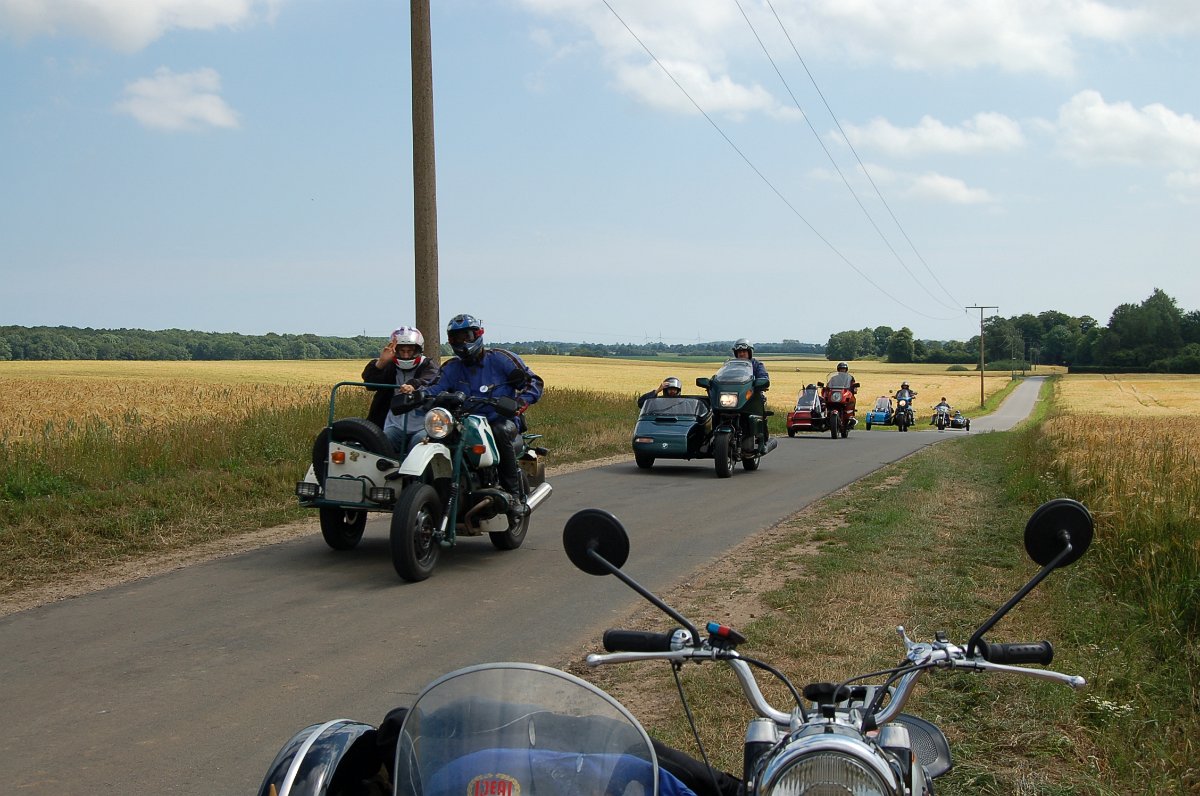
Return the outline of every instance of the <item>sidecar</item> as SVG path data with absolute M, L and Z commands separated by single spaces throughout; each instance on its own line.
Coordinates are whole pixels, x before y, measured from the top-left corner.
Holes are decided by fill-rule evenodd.
M 825 431 L 827 417 L 819 389 L 816 384 L 808 384 L 799 394 L 793 411 L 789 412 L 786 417 L 786 427 L 789 437 L 794 437 L 798 432 L 809 431 Z
M 671 459 L 690 459 L 711 456 L 712 414 L 708 396 L 674 396 L 648 399 L 642 406 L 632 437 L 632 446 L 637 466 L 644 469 L 652 467 L 656 458 Z
M 867 430 L 871 429 L 872 425 L 888 425 L 892 423 L 894 419 L 894 411 L 891 400 L 888 396 L 880 395 L 872 409 L 867 412 L 865 416 L 865 426 Z
M 960 410 L 955 410 L 950 420 L 948 428 L 955 429 L 960 429 L 969 431 L 970 427 L 970 419 L 964 416 Z

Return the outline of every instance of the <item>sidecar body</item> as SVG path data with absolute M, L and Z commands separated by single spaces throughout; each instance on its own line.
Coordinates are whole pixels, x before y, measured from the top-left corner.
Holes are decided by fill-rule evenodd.
M 712 412 L 707 396 L 657 397 L 646 401 L 642 407 L 632 436 L 632 448 L 638 465 L 645 468 L 651 466 L 655 458 L 672 459 L 690 459 L 711 456 Z

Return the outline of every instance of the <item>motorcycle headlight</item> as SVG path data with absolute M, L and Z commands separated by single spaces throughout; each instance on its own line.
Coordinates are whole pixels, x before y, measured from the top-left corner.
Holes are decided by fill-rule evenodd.
M 425 417 L 424 428 L 429 438 L 439 440 L 446 438 L 453 431 L 454 422 L 451 413 L 445 409 L 438 406 L 429 410 Z
M 842 401 L 842 395 L 841 391 L 832 391 L 830 398 L 831 402 L 837 403 Z
M 739 397 L 737 393 L 721 393 L 719 399 L 719 404 L 721 408 L 731 408 L 736 407 Z
M 852 738 L 838 735 L 818 734 L 792 743 L 766 764 L 759 780 L 759 793 L 763 796 L 890 796 L 898 791 L 900 786 L 894 772 L 878 750 Z

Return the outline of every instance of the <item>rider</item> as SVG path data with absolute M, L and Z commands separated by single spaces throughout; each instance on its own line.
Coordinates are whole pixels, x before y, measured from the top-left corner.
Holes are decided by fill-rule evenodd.
M 416 327 L 402 326 L 394 330 L 377 358 L 367 363 L 362 374 L 362 381 L 377 384 L 396 384 L 397 388 L 369 387 L 374 393 L 368 415 L 369 420 L 380 426 L 395 449 L 403 455 L 425 437 L 424 424 L 425 412 L 409 402 L 396 415 L 388 410 L 396 393 L 406 394 L 432 383 L 438 376 L 438 365 L 423 355 L 424 337 Z
M 753 357 L 753 345 L 747 338 L 740 338 L 732 345 L 732 353 L 734 358 L 748 360 L 752 363 L 754 379 L 766 379 L 768 383 L 763 386 L 755 388 L 753 397 L 746 404 L 748 411 L 752 414 L 756 414 L 763 418 L 763 437 L 759 448 L 760 452 L 765 452 L 767 440 L 769 435 L 766 418 L 765 392 L 770 386 L 768 373 L 762 362 Z
M 645 402 L 654 398 L 660 393 L 665 397 L 676 397 L 680 395 L 681 391 L 681 380 L 673 376 L 664 379 L 656 389 L 650 391 L 639 397 L 637 401 L 639 408 L 643 406 Z
M 834 378 L 830 379 L 831 384 L 828 386 L 836 386 L 846 388 L 850 388 L 852 393 L 857 394 L 857 389 L 854 377 L 848 372 L 848 363 L 841 361 L 836 367 L 837 374 L 845 374 L 842 378 L 838 379 L 838 383 L 834 383 Z
M 513 496 L 518 515 L 527 512 L 517 461 L 522 443 L 521 433 L 527 426 L 523 415 L 528 406 L 538 401 L 542 395 L 544 383 L 517 355 L 504 349 L 484 347 L 484 329 L 481 321 L 472 315 L 462 314 L 453 317 L 447 325 L 447 338 L 455 356 L 443 364 L 439 378 L 426 389 L 427 394 L 433 396 L 449 391 L 461 391 L 469 397 L 508 397 L 516 399 L 519 405 L 516 417 L 512 419 L 502 417 L 492 405 L 478 407 L 478 413 L 488 418 L 498 443 L 500 480 L 502 488 Z
M 910 423 L 915 416 L 912 406 L 912 401 L 916 398 L 916 393 L 911 390 L 909 382 L 906 380 L 901 384 L 899 389 L 895 392 L 895 397 L 898 401 L 905 398 L 908 402 L 906 407 Z

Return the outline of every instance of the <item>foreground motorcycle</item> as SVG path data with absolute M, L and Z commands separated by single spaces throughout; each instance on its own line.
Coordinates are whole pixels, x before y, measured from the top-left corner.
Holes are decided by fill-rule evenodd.
M 518 464 L 528 512 L 520 512 L 508 492 L 500 486 L 498 445 L 511 444 L 506 440 L 497 440 L 486 417 L 471 411 L 489 405 L 503 416 L 515 418 L 519 404 L 510 397 L 482 398 L 451 391 L 430 399 L 432 405 L 425 417 L 426 440 L 414 446 L 398 468 L 405 485 L 396 502 L 392 517 L 390 536 L 392 562 L 398 574 L 407 581 L 420 581 L 430 577 L 443 547 L 453 547 L 458 535 L 477 536 L 487 532 L 494 547 L 507 551 L 521 547 L 528 529 L 530 515 L 553 492 L 550 484 L 545 482 L 545 448 L 532 446 L 541 435 L 523 434 Z
M 738 461 L 747 472 L 757 470 L 761 458 L 777 446 L 777 440 L 768 439 L 767 417 L 771 415 L 761 397 L 761 389 L 770 382 L 765 379 L 755 379 L 751 361 L 744 359 L 729 359 L 712 378 L 699 377 L 696 381 L 697 386 L 706 389 L 713 414 L 713 434 L 711 444 L 717 476 L 723 478 L 730 477 Z
M 934 407 L 935 411 L 933 421 L 939 431 L 943 430 L 950 426 L 952 420 L 950 407 L 943 404 L 939 404 Z
M 984 640 L 999 620 L 1052 571 L 1074 562 L 1085 553 L 1094 532 L 1089 512 L 1078 502 L 1061 498 L 1039 506 L 1025 527 L 1025 549 L 1041 569 L 960 647 L 939 632 L 931 642 L 913 642 L 901 627 L 896 629 L 907 651 L 899 666 L 833 683 L 809 684 L 800 691 L 772 666 L 736 651 L 746 639 L 731 627 L 709 622 L 703 636 L 693 624 L 621 570 L 629 552 L 629 538 L 617 518 L 599 509 L 585 509 L 570 517 L 563 531 L 564 548 L 575 566 L 592 575 L 614 575 L 681 626 L 665 634 L 611 629 L 603 634 L 606 653 L 587 656 L 589 666 L 663 659 L 679 670 L 685 662 L 723 661 L 731 668 L 756 715 L 744 734 L 741 792 L 749 796 L 852 794 L 859 796 L 929 796 L 934 780 L 952 767 L 948 742 L 936 725 L 902 711 L 921 674 L 933 670 L 1020 674 L 1082 688 L 1083 678 L 1020 665 L 1050 663 L 1054 654 L 1049 642 L 1003 643 Z M 636 718 L 616 700 L 585 681 L 564 672 L 533 664 L 499 663 L 468 667 L 441 677 L 423 690 L 409 710 L 397 709 L 378 727 L 344 718 L 310 726 L 297 733 L 277 754 L 259 790 L 260 796 L 303 796 L 395 793 L 446 796 L 688 793 L 679 778 L 660 767 L 660 754 Z M 680 774 L 694 793 L 729 793 L 728 778 L 699 764 Z M 770 704 L 759 688 L 755 667 L 781 679 L 795 703 L 783 709 Z M 867 686 L 861 681 L 880 678 L 884 682 Z
M 822 397 L 828 413 L 827 425 L 832 439 L 837 439 L 839 435 L 845 439 L 853 427 L 857 424 L 856 413 L 856 391 L 860 384 L 852 379 L 848 373 L 837 372 L 830 374 L 826 382 L 817 382 L 822 389 Z

